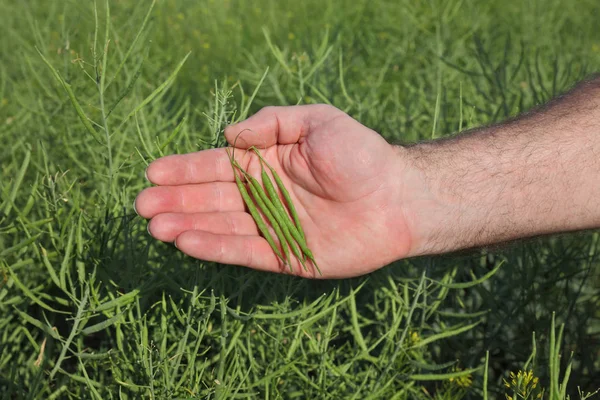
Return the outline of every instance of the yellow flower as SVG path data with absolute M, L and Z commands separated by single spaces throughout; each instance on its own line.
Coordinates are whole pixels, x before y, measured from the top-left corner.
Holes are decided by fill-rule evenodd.
M 204 45 L 202 45 L 204 49 L 210 49 L 210 43 L 206 42 L 204 43 L 202 44 Z
M 458 386 L 465 388 L 467 388 L 471 386 L 472 384 L 472 379 L 471 375 L 464 375 L 466 376 L 459 377 L 456 382 Z
M 295 34 L 291 32 L 288 35 L 288 39 L 290 40 L 294 40 L 295 38 Z
M 464 375 L 462 376 L 449 378 L 449 381 L 462 388 L 467 388 L 471 386 L 472 384 L 472 376 L 473 375 L 469 374 L 468 375 Z M 453 368 L 453 372 L 458 372 L 462 370 L 461 368 L 457 367 Z
M 419 333 L 415 331 L 411 332 L 409 337 L 407 340 L 409 346 L 413 346 L 419 343 L 421 339 Z
M 529 396 L 535 396 L 535 392 L 539 392 L 537 397 L 540 398 L 542 392 L 536 389 L 539 382 L 539 378 L 535 377 L 532 370 L 527 371 L 519 370 L 515 375 L 514 371 L 509 373 L 510 382 L 504 379 L 504 386 L 520 399 L 526 399 L 531 397 Z M 510 397 L 506 393 L 507 398 Z

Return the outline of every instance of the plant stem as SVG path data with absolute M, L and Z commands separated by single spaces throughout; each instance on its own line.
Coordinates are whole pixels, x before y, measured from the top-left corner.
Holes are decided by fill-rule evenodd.
M 104 97 L 106 74 L 107 55 L 108 51 L 109 39 L 110 15 L 110 10 L 108 0 L 106 0 L 106 14 L 105 37 L 105 44 L 102 62 L 102 69 L 100 72 L 100 80 L 96 79 L 99 92 L 101 113 L 102 113 L 102 123 L 105 134 L 106 145 L 107 149 L 108 167 L 109 187 L 110 195 L 116 198 L 114 191 L 114 178 L 112 154 L 111 137 L 108 127 Z M 96 71 L 96 75 L 98 76 L 98 71 Z

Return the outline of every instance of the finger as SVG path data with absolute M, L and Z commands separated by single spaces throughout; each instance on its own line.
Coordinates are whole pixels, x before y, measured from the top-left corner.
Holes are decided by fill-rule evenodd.
M 266 107 L 246 120 L 234 125 L 228 126 L 225 130 L 225 135 L 228 142 L 236 147 L 243 148 L 254 146 L 261 148 L 266 148 L 278 144 L 290 144 L 297 143 L 301 138 L 309 133 L 312 127 L 344 113 L 335 107 L 321 104 L 313 105 L 270 107 Z
M 176 247 L 183 252 L 195 258 L 207 261 L 227 264 L 244 266 L 259 270 L 273 272 L 284 272 L 285 270 L 268 244 L 265 239 L 259 236 L 238 236 L 220 235 L 202 231 L 187 231 L 178 236 L 175 243 Z
M 166 213 L 156 215 L 150 222 L 148 226 L 149 233 L 156 239 L 166 242 L 172 242 L 181 234 L 186 231 L 203 231 L 219 235 L 239 235 L 246 236 L 259 234 L 255 223 L 251 216 L 245 212 L 238 211 L 236 212 L 198 213 L 191 214 L 175 213 Z
M 151 218 L 158 214 L 165 213 L 188 213 L 211 212 L 243 211 L 245 208 L 243 200 L 235 183 L 215 182 L 196 185 L 174 186 L 163 186 L 151 187 L 144 190 L 138 195 L 134 203 L 134 207 L 137 213 L 144 218 Z
M 177 155 L 171 155 L 160 158 L 151 163 L 146 170 L 146 176 L 150 182 L 159 185 L 179 185 L 210 182 L 234 182 L 233 170 L 225 148 L 219 148 L 192 153 Z M 239 149 L 235 154 L 236 161 L 243 160 L 245 151 Z

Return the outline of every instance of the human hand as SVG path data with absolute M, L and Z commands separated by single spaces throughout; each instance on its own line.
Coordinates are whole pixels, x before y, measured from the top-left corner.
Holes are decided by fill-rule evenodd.
M 305 231 L 307 241 L 323 274 L 319 276 L 312 268 L 306 273 L 293 257 L 293 270 L 296 275 L 314 278 L 346 278 L 368 273 L 409 254 L 411 238 L 401 199 L 405 192 L 402 177 L 407 167 L 403 148 L 390 145 L 378 134 L 362 125 L 338 109 L 324 105 L 267 107 L 245 121 L 227 128 L 224 134 L 230 144 L 241 131 L 236 144 L 235 156 L 245 170 L 255 177 L 260 178 L 260 165 L 257 155 L 241 150 L 253 146 L 260 148 L 263 156 L 278 173 L 289 191 Z M 166 242 L 174 242 L 179 250 L 198 259 L 223 263 L 241 265 L 272 272 L 290 272 L 275 255 L 264 238 L 260 236 L 252 218 L 245 210 L 243 201 L 233 180 L 233 171 L 224 148 L 169 156 L 154 161 L 147 169 L 147 178 L 157 186 L 146 189 L 138 195 L 135 204 L 136 210 L 142 217 L 151 219 L 148 232 L 156 238 Z

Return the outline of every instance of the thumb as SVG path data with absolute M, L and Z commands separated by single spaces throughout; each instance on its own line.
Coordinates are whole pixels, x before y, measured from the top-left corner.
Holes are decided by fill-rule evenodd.
M 225 136 L 228 142 L 238 148 L 247 148 L 253 146 L 260 148 L 266 148 L 278 144 L 290 144 L 297 143 L 303 137 L 309 134 L 312 127 L 344 113 L 334 107 L 320 104 L 314 105 L 288 106 L 272 106 L 263 108 L 257 113 L 242 122 L 226 127 Z

